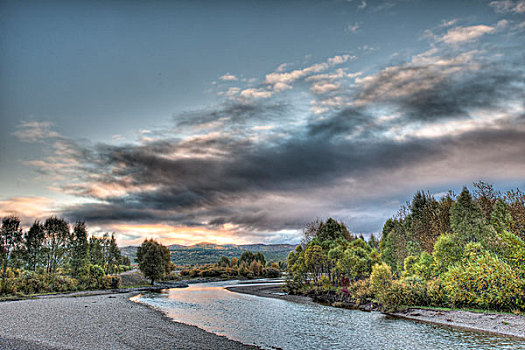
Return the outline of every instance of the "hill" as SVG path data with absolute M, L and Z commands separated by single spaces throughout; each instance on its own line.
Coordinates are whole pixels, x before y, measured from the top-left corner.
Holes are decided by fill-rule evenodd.
M 171 260 L 177 265 L 192 265 L 199 264 L 216 263 L 222 256 L 226 256 L 231 259 L 233 257 L 239 258 L 244 251 L 261 252 L 263 253 L 267 261 L 276 261 L 285 260 L 291 250 L 295 249 L 295 245 L 283 244 L 261 244 L 239 245 L 230 244 L 226 245 L 218 245 L 210 243 L 202 243 L 191 246 L 173 245 L 168 246 L 171 252 Z M 135 245 L 121 248 L 122 253 L 134 261 L 137 249 Z

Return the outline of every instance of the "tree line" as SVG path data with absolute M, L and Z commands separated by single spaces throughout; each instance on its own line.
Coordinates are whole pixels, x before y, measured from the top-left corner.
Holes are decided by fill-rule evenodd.
M 263 252 L 244 251 L 239 258 L 233 257 L 230 259 L 223 255 L 216 264 L 207 264 L 184 269 L 180 271 L 181 276 L 193 278 L 196 277 L 202 277 L 206 278 L 210 277 L 219 278 L 255 278 L 259 277 L 276 278 L 280 276 L 283 265 L 275 262 L 267 262 Z
M 5 294 L 45 292 L 64 289 L 69 290 L 95 288 L 107 286 L 115 287 L 118 283 L 116 278 L 103 278 L 106 276 L 120 272 L 124 267 L 130 265 L 130 259 L 122 255 L 116 243 L 115 237 L 106 233 L 101 237 L 89 236 L 86 225 L 83 221 L 77 221 L 72 225 L 62 218 L 50 217 L 43 222 L 35 221 L 29 229 L 24 230 L 18 217 L 14 216 L 2 218 L 2 225 L 0 229 L 0 256 L 1 280 L 0 293 Z
M 289 279 L 286 286 L 290 293 L 323 293 L 331 295 L 332 300 L 356 305 L 364 303 L 378 302 L 385 308 L 395 308 L 405 305 L 466 307 L 499 309 L 519 312 L 525 310 L 525 194 L 518 189 L 500 193 L 490 184 L 479 182 L 474 184 L 473 194 L 465 187 L 458 196 L 450 192 L 438 199 L 427 192 L 420 191 L 393 217 L 385 221 L 380 242 L 372 235 L 368 241 L 350 234 L 346 224 L 332 219 L 324 221 L 316 220 L 305 227 L 303 241 L 288 257 Z

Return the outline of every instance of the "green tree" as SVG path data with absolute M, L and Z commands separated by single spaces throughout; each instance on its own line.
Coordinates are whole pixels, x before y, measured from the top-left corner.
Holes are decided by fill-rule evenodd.
M 304 255 L 304 259 L 305 265 L 307 270 L 313 274 L 314 278 L 314 282 L 317 282 L 323 270 L 324 265 L 325 261 L 325 256 L 322 247 L 318 245 L 314 244 L 309 246 L 306 250 Z
M 230 260 L 229 258 L 225 256 L 221 256 L 221 258 L 218 263 L 218 266 L 225 267 L 229 267 L 230 265 Z
M 89 251 L 90 263 L 93 265 L 103 266 L 104 264 L 104 255 L 103 246 L 100 238 L 93 236 L 89 238 Z
M 462 247 L 458 245 L 451 235 L 442 234 L 437 240 L 434 247 L 433 258 L 437 273 L 443 273 L 447 271 L 449 267 L 460 261 L 462 254 Z
M 170 265 L 170 253 L 168 249 L 161 244 L 153 240 L 145 240 L 137 250 L 137 259 L 139 266 L 139 268 L 146 277 L 147 278 L 151 279 L 152 286 L 156 280 L 161 280 L 168 271 L 169 273 Z
M 67 248 L 71 238 L 68 223 L 63 219 L 55 217 L 51 217 L 45 220 L 44 227 L 45 237 L 44 242 L 47 252 L 47 257 L 46 268 L 48 273 L 56 272 L 57 268 L 61 267 L 64 263 L 67 256 Z
M 23 243 L 25 252 L 25 256 L 28 269 L 35 271 L 37 266 L 41 260 L 43 249 L 43 244 L 45 236 L 43 225 L 39 221 L 35 221 L 31 227 L 24 235 Z
M 491 213 L 491 217 L 490 222 L 492 226 L 496 231 L 496 232 L 501 233 L 506 230 L 510 231 L 513 225 L 513 220 L 509 210 L 503 199 L 499 198 L 496 202 Z
M 119 266 L 121 259 L 121 252 L 117 245 L 115 237 L 113 232 L 109 241 L 109 250 L 108 269 L 109 273 L 118 273 L 119 271 Z
M 491 214 L 496 201 L 498 197 L 498 193 L 494 189 L 493 185 L 487 183 L 482 181 L 480 181 L 473 184 L 475 188 L 474 193 L 474 200 L 480 207 L 486 222 L 490 222 L 491 218 Z
M 77 221 L 73 228 L 73 232 L 71 246 L 71 267 L 73 276 L 78 276 L 86 273 L 89 262 L 89 248 L 88 235 L 85 223 L 81 221 Z
M 506 193 L 504 197 L 513 221 L 512 228 L 512 232 L 516 233 L 521 239 L 525 240 L 525 193 L 518 189 L 515 190 L 511 190 Z
M 5 287 L 5 281 L 7 272 L 7 268 L 9 264 L 12 257 L 13 252 L 17 250 L 20 246 L 22 241 L 22 231 L 19 218 L 14 216 L 3 218 L 2 222 L 2 226 L 0 230 L 0 251 L 2 254 L 2 289 L 6 288 Z
M 466 187 L 464 187 L 456 202 L 451 208 L 451 216 L 450 220 L 454 239 L 457 244 L 463 247 L 470 242 L 479 242 L 485 246 L 488 244 L 491 237 L 489 228 L 480 206 L 472 200 L 470 193 Z

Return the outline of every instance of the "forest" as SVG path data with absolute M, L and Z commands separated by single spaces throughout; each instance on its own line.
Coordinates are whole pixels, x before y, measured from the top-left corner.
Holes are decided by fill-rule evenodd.
M 3 218 L 0 230 L 0 295 L 25 295 L 43 293 L 72 291 L 92 289 L 118 288 L 120 284 L 120 277 L 115 275 L 129 268 L 130 262 L 129 258 L 122 255 L 116 243 L 115 237 L 106 233 L 101 237 L 89 236 L 85 222 L 79 221 L 72 225 L 62 218 L 52 217 L 46 219 L 43 223 L 36 220 L 29 229 L 24 230 L 18 217 L 11 216 Z
M 420 191 L 393 217 L 385 221 L 380 241 L 373 234 L 369 240 L 352 235 L 345 224 L 330 218 L 326 221 L 316 220 L 305 226 L 303 242 L 287 257 L 289 276 L 285 288 L 290 293 L 311 295 L 315 298 L 329 302 L 336 306 L 359 307 L 368 304 L 384 310 L 396 310 L 409 306 L 465 308 L 498 310 L 521 313 L 525 310 L 525 196 L 520 189 L 499 193 L 492 185 L 482 182 L 476 182 L 472 194 L 466 186 L 458 196 L 451 191 L 437 199 L 429 193 Z

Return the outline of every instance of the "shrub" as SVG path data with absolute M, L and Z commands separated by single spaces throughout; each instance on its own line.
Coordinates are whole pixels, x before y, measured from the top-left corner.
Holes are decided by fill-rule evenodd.
M 427 296 L 428 304 L 432 306 L 444 306 L 448 305 L 449 299 L 443 284 L 440 278 L 436 278 L 427 282 Z
M 121 282 L 121 277 L 119 276 L 115 276 L 111 275 L 113 276 L 104 276 L 103 279 L 103 288 L 106 289 L 116 289 L 120 288 Z
M 403 294 L 405 299 L 404 304 L 408 305 L 412 305 L 423 306 L 427 304 L 427 296 L 426 283 L 420 278 L 416 276 L 411 276 L 403 279 L 401 285 L 404 289 Z
M 373 297 L 369 278 L 365 279 L 354 282 L 346 289 L 348 296 L 351 300 L 353 302 L 358 305 L 366 304 Z
M 509 310 L 516 309 L 525 310 L 525 282 L 519 278 L 519 271 L 515 269 L 496 256 L 489 253 L 485 253 L 474 260 L 467 260 L 455 266 L 451 267 L 444 276 L 444 280 L 445 288 L 451 299 L 454 305 L 462 306 Z
M 276 278 L 280 277 L 280 270 L 277 268 L 273 267 L 269 267 L 269 268 L 264 269 L 264 276 L 268 278 Z
M 390 266 L 384 263 L 374 265 L 370 278 L 371 289 L 377 299 L 378 299 L 382 304 L 385 300 L 386 295 L 392 284 L 392 274 Z
M 49 280 L 49 287 L 50 291 L 59 293 L 61 292 L 76 291 L 78 287 L 78 280 L 75 279 L 68 276 L 61 275 L 55 274 L 51 274 Z

